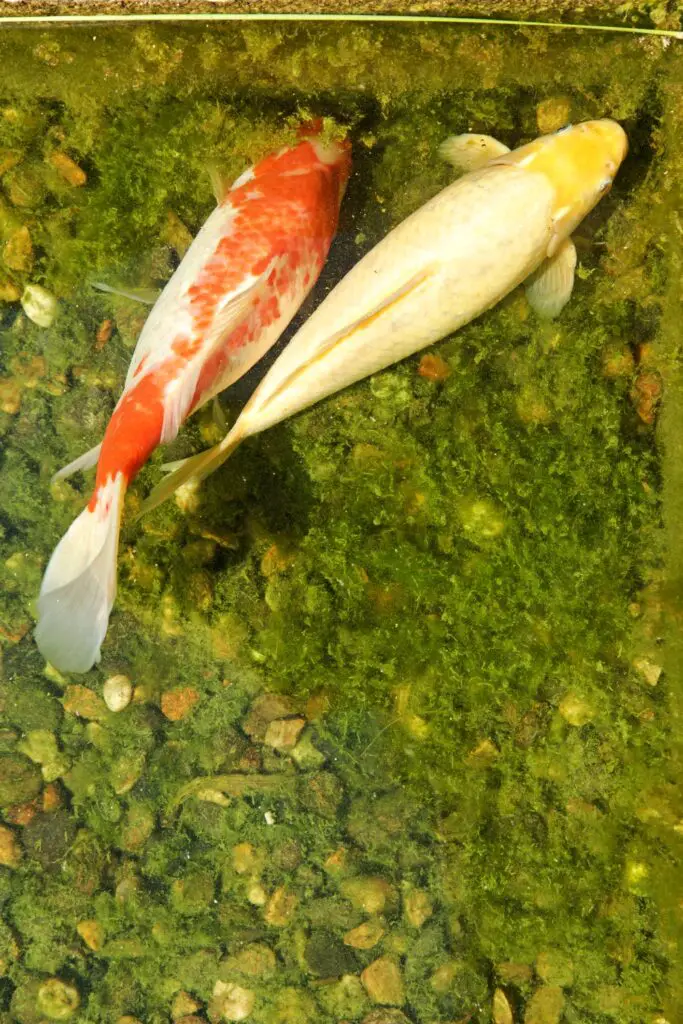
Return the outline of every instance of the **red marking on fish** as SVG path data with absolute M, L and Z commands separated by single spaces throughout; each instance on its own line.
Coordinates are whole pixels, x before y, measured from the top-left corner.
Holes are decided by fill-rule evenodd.
M 140 337 L 123 394 L 107 427 L 98 464 L 95 491 L 89 507 L 94 509 L 100 489 L 120 472 L 130 481 L 163 438 L 208 399 L 247 370 L 275 342 L 317 279 L 336 230 L 339 206 L 350 171 L 350 146 L 346 143 L 320 145 L 314 137 L 321 127 L 309 125 L 302 128 L 300 143 L 270 155 L 255 165 L 242 183 L 227 193 L 202 229 L 152 311 Z M 254 287 L 254 297 L 245 303 L 241 316 L 222 336 L 221 331 L 226 304 L 248 287 Z

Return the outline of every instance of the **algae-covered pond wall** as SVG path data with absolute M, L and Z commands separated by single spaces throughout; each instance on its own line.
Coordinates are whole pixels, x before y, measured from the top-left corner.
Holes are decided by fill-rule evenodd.
M 681 993 L 675 975 L 681 910 L 680 849 L 683 812 L 676 733 L 680 695 L 675 644 L 662 643 L 680 619 L 678 440 L 682 61 L 669 39 L 458 26 L 149 25 L 4 29 L 0 37 L 0 522 L 2 674 L 0 680 L 0 1021 L 254 1020 L 255 1024 L 524 1022 L 675 1022 Z M 572 121 L 608 115 L 624 124 L 632 149 L 611 193 L 578 231 L 579 268 L 575 294 L 557 323 L 539 323 L 520 292 L 429 352 L 373 377 L 248 443 L 214 478 L 135 524 L 132 515 L 165 461 L 197 450 L 217 437 L 211 413 L 201 414 L 142 473 L 129 496 L 120 560 L 119 596 L 100 667 L 83 677 L 64 677 L 44 663 L 31 640 L 36 593 L 50 550 L 88 498 L 89 477 L 51 484 L 52 473 L 101 438 L 146 313 L 139 304 L 93 291 L 92 281 L 145 288 L 162 286 L 213 206 L 208 167 L 234 177 L 313 114 L 349 131 L 355 164 L 329 266 L 300 319 L 374 241 L 452 179 L 437 146 L 453 132 L 485 131 L 512 145 Z M 56 297 L 59 314 L 47 329 L 30 321 L 19 302 L 26 285 L 41 285 Z M 254 383 L 254 375 L 225 396 L 225 414 L 233 417 Z

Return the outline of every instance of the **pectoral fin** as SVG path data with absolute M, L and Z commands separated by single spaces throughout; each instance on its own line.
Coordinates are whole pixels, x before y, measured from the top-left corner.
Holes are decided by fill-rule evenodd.
M 546 259 L 528 279 L 525 287 L 528 301 L 536 313 L 544 319 L 553 319 L 558 316 L 570 298 L 573 288 L 577 258 L 576 249 L 571 239 L 565 239 L 551 258 Z
M 92 468 L 97 464 L 102 446 L 102 442 L 96 446 L 56 472 L 52 478 L 52 482 L 67 478 L 77 472 L 86 470 Z
M 141 505 L 136 518 L 137 519 L 166 501 L 177 489 L 192 478 L 203 479 L 221 466 L 228 458 L 243 440 L 243 435 L 233 437 L 231 432 L 219 444 L 196 455 L 173 463 L 167 463 L 162 468 L 168 471 L 168 475 L 156 485 Z
M 510 152 L 509 147 L 489 135 L 468 133 L 447 138 L 439 148 L 440 156 L 457 169 L 466 172 L 477 170 L 495 158 Z
M 140 288 L 123 289 L 112 286 L 102 282 L 92 282 L 91 286 L 97 290 L 142 303 L 148 305 L 154 305 L 160 293 L 160 290 Z

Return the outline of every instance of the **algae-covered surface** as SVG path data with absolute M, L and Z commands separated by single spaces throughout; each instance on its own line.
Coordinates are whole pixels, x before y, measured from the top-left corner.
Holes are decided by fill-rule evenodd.
M 679 369 L 683 68 L 675 45 L 659 39 L 452 27 L 244 25 L 5 29 L 0 37 L 0 638 L 2 645 L 0 688 L 0 1021 L 141 1022 L 247 1020 L 259 1024 L 511 1024 L 676 1024 L 683 995 L 676 974 L 682 907 L 683 794 L 680 785 L 681 426 L 683 403 Z M 119 595 L 99 668 L 82 677 L 63 677 L 43 662 L 31 639 L 36 592 L 49 552 L 87 499 L 90 478 L 50 484 L 53 471 L 99 441 L 123 382 L 145 308 L 92 290 L 94 280 L 127 287 L 161 287 L 213 205 L 207 167 L 234 177 L 312 114 L 332 118 L 354 142 L 354 168 L 330 262 L 307 310 L 373 242 L 451 179 L 437 145 L 452 132 L 486 131 L 513 145 L 572 120 L 611 115 L 629 134 L 632 149 L 611 193 L 577 232 L 580 261 L 575 296 L 555 324 L 538 322 L 520 291 L 427 354 L 385 371 L 248 443 L 212 479 L 137 523 L 132 515 L 170 453 L 159 451 L 131 489 L 121 550 Z M 208 411 L 184 427 L 170 457 L 191 453 L 215 439 L 218 427 Z M 57 316 L 48 328 L 31 321 L 26 285 L 41 286 L 57 300 Z M 253 383 L 253 374 L 224 397 L 225 414 L 233 418 Z

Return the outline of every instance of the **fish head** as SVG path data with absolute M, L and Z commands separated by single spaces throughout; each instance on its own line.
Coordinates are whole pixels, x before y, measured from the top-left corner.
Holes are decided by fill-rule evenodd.
M 310 145 L 316 160 L 330 170 L 334 183 L 335 192 L 340 205 L 342 201 L 351 171 L 351 142 L 347 139 L 323 139 L 324 122 L 322 118 L 318 118 L 301 126 L 298 132 L 299 137 Z
M 618 123 L 610 119 L 598 119 L 564 127 L 554 134 L 540 137 L 533 142 L 510 153 L 495 162 L 514 164 L 535 173 L 543 174 L 551 184 L 554 194 L 552 217 L 553 235 L 548 252 L 549 257 L 609 190 L 628 149 L 627 135 Z

